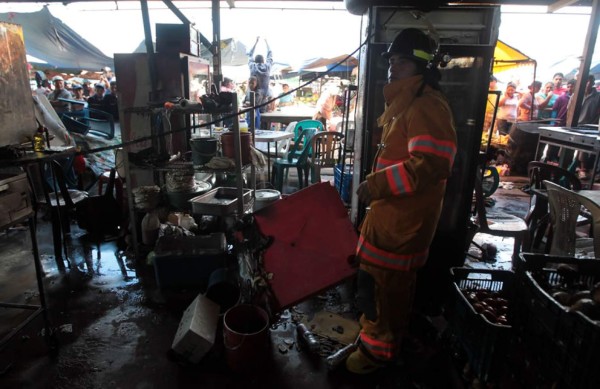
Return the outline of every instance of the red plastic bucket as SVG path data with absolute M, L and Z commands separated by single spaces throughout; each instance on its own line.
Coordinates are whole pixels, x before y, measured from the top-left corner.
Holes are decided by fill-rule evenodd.
M 239 372 L 247 372 L 258 369 L 263 362 L 267 355 L 269 343 L 269 318 L 267 312 L 258 306 L 246 304 L 233 306 L 225 313 L 224 318 L 223 338 L 225 349 L 225 354 L 228 367 L 232 370 Z

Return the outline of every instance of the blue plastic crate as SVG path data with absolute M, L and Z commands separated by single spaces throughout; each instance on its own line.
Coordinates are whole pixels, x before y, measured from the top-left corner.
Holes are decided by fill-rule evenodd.
M 343 180 L 342 177 L 342 165 L 337 165 L 334 170 L 334 184 L 344 202 L 349 203 L 352 184 L 353 170 L 353 165 L 345 165 L 343 172 Z

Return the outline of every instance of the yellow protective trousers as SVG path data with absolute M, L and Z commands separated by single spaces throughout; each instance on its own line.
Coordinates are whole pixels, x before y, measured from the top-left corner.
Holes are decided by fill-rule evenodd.
M 360 349 L 375 361 L 385 363 L 394 361 L 398 356 L 402 340 L 408 332 L 416 284 L 416 271 L 400 271 L 381 268 L 362 262 L 358 274 L 358 286 L 357 301 L 358 307 L 363 313 L 360 319 L 361 330 L 360 337 Z

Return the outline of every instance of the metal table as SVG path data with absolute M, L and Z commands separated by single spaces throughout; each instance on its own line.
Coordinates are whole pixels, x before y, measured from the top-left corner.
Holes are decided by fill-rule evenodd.
M 311 110 L 303 108 L 291 107 L 282 109 L 281 111 L 275 111 L 261 114 L 261 128 L 271 129 L 271 123 L 277 123 L 288 124 L 294 121 L 300 121 L 305 120 L 312 119 L 314 114 Z
M 26 172 L 18 175 L 0 180 L 2 197 L 3 202 L 16 204 L 17 208 L 5 210 L 6 214 L 1 218 L 0 229 L 6 229 L 20 223 L 27 222 L 30 231 L 33 260 L 35 270 L 39 296 L 39 305 L 4 302 L 0 302 L 0 307 L 18 309 L 31 310 L 32 312 L 26 319 L 16 326 L 8 333 L 0 339 L 0 352 L 8 342 L 39 315 L 43 316 L 44 336 L 51 351 L 56 353 L 57 349 L 56 338 L 52 333 L 49 316 L 47 310 L 45 290 L 43 282 L 43 270 L 39 254 L 36 233 L 36 219 L 34 210 L 28 188 L 32 187 L 30 179 Z M 6 161 L 0 161 L 0 168 L 4 168 L 13 165 L 12 163 L 3 163 Z M 40 158 L 43 156 L 36 153 Z
M 593 184 L 596 170 L 600 153 L 600 141 L 598 137 L 598 130 L 587 127 L 570 128 L 560 127 L 540 127 L 539 138 L 536 153 L 536 160 L 540 160 L 544 149 L 545 145 L 551 145 L 560 147 L 566 149 L 571 152 L 561 152 L 559 160 L 559 166 L 567 169 L 572 159 L 574 150 L 587 153 L 594 157 L 594 165 L 587 180 L 582 180 L 582 185 L 586 188 L 591 188 Z
M 255 143 L 267 143 L 267 153 L 266 151 L 267 159 L 267 175 L 269 183 L 271 179 L 270 174 L 270 154 L 270 143 L 273 142 L 275 143 L 275 150 L 277 150 L 277 142 L 286 139 L 290 139 L 294 137 L 294 132 L 282 131 L 258 130 L 255 130 L 255 135 L 254 137 Z

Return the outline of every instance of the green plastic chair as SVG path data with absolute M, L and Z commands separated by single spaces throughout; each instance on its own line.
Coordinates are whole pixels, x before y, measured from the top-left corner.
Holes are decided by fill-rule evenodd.
M 308 157 L 312 151 L 311 140 L 317 131 L 317 130 L 312 128 L 302 130 L 299 136 L 299 142 L 297 142 L 291 147 L 287 157 L 276 159 L 273 163 L 273 165 L 271 177 L 273 186 L 282 193 L 284 181 L 287 181 L 287 174 L 290 168 L 296 168 L 298 173 L 299 189 L 301 189 L 308 185 L 308 177 L 309 171 L 307 163 Z M 296 147 L 301 144 L 304 145 L 298 156 L 295 156 Z
M 298 122 L 294 129 L 294 141 L 293 139 L 294 148 L 290 148 L 290 152 L 294 158 L 298 158 L 301 153 L 302 153 L 304 145 L 307 144 L 302 142 L 302 138 L 300 136 L 303 130 L 308 129 L 315 129 L 315 133 L 316 132 L 324 131 L 324 127 L 322 123 L 318 120 L 307 119 Z

